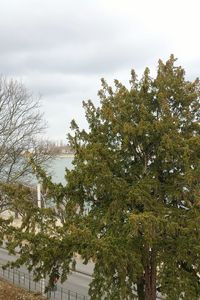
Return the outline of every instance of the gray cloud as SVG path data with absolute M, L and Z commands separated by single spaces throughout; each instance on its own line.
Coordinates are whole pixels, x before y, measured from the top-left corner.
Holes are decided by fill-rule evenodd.
M 81 104 L 84 99 L 92 98 L 98 104 L 97 91 L 100 84 L 100 78 L 104 77 L 109 79 L 118 78 L 128 82 L 131 67 L 140 72 L 147 66 L 154 66 L 159 58 L 167 59 L 171 53 L 175 53 L 185 65 L 191 68 L 191 74 L 198 74 L 200 46 L 196 37 L 198 33 L 198 18 L 187 20 L 187 27 L 185 19 L 188 15 L 188 8 L 195 7 L 195 11 L 199 11 L 194 0 L 190 4 L 182 6 L 182 14 L 179 13 L 179 8 L 172 1 L 163 7 L 158 0 L 147 1 L 143 0 L 139 2 L 126 0 L 94 0 L 77 1 L 71 0 L 2 0 L 0 6 L 0 74 L 22 80 L 28 88 L 32 90 L 35 95 L 41 94 L 43 107 L 49 126 L 48 135 L 54 138 L 64 136 L 73 117 L 78 120 L 82 127 L 86 125 L 83 117 L 84 113 Z M 182 31 L 190 33 L 186 39 Z M 172 4 L 174 9 L 172 14 L 170 8 Z M 164 9 L 167 14 L 162 14 Z
M 88 91 L 89 82 L 82 76 L 74 75 L 72 74 L 68 75 L 61 73 L 48 73 L 32 72 L 22 79 L 23 83 L 31 90 L 35 92 L 34 93 L 46 98 L 48 97 L 49 101 L 56 95 L 60 97 L 65 95 L 69 95 L 73 93 L 77 90 L 77 85 L 78 87 L 78 91 L 79 93 L 83 93 Z
M 138 43 L 137 39 L 134 36 L 127 39 L 118 39 L 110 41 L 106 43 L 93 41 L 89 44 L 84 44 L 81 46 L 64 44 L 60 47 L 51 47 L 53 48 L 43 50 L 38 47 L 37 51 L 31 49 L 27 51 L 22 50 L 17 52 L 12 55 L 9 53 L 2 55 L 0 61 L 0 68 L 5 70 L 8 73 L 12 73 L 13 69 L 18 71 L 18 73 L 23 73 L 28 71 L 41 72 L 58 72 L 66 74 L 75 74 L 80 73 L 85 74 L 89 73 L 96 74 L 105 74 L 121 68 L 133 66 L 136 68 L 140 67 L 149 60 L 150 57 L 159 55 L 159 50 L 166 44 L 163 42 L 158 42 L 154 39 L 150 40 L 147 38 Z M 148 51 L 144 51 L 144 49 L 149 49 Z
M 112 24 L 112 18 L 104 15 L 102 11 L 94 6 L 92 1 L 85 1 L 85 5 L 81 5 L 81 11 L 80 8 L 80 2 L 68 1 L 43 1 L 43 7 L 40 0 L 37 8 L 37 1 L 18 1 L 17 3 L 21 2 L 22 10 L 20 6 L 8 7 L 5 1 L 4 10 L 1 11 L 0 28 L 0 35 L 4 43 L 2 43 L 1 52 L 7 52 L 26 51 L 29 49 L 33 50 L 44 49 L 49 50 L 49 47 L 59 47 L 67 42 L 70 47 L 71 43 L 79 46 L 83 43 L 88 44 L 92 41 L 99 40 L 103 41 L 111 39 L 123 30 L 119 24 L 116 29 L 116 24 Z M 8 0 L 8 2 L 16 3 Z
M 0 69 L 5 70 L 5 73 L 14 73 L 13 70 L 22 73 L 29 71 L 76 73 L 106 73 L 133 64 L 137 67 L 145 62 L 148 56 L 152 55 L 153 51 L 157 56 L 162 46 L 166 47 L 164 39 L 160 40 L 156 34 L 149 36 L 148 29 L 145 33 L 142 23 L 138 23 L 137 20 L 129 20 L 118 14 L 116 19 L 115 14 L 106 13 L 101 5 L 99 1 L 84 1 L 85 5 L 80 5 L 80 1 L 58 1 L 56 6 L 54 1 L 42 1 L 43 5 L 37 1 L 21 1 L 17 2 L 23 6 L 4 6 L 4 13 L 1 12 L 0 25 L 0 38 L 1 42 L 0 53 L 1 57 L 0 62 Z M 7 0 L 13 4 L 14 1 Z

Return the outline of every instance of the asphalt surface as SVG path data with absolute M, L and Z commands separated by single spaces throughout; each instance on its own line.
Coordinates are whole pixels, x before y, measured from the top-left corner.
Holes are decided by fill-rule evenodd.
M 76 272 L 71 272 L 68 277 L 68 278 L 62 285 L 58 282 L 56 291 L 52 291 L 49 295 L 45 294 L 46 298 L 48 296 L 49 299 L 64 300 L 89 300 L 90 298 L 88 294 L 89 286 L 92 279 L 91 275 L 94 267 L 94 263 L 89 263 L 88 265 L 84 265 L 80 259 L 77 259 Z M 24 288 L 28 290 L 37 291 L 43 293 L 45 286 L 48 281 L 47 279 L 42 280 L 36 283 L 33 280 L 32 274 L 30 274 L 25 266 L 22 266 L 14 272 L 11 270 L 6 270 L 3 275 L 2 267 L 0 270 L 0 277 L 4 277 L 16 285 Z M 6 264 L 9 261 L 15 261 L 17 256 L 9 255 L 7 250 L 3 248 L 0 248 L 0 265 Z M 157 299 L 163 300 L 164 299 L 159 293 Z
M 68 279 L 61 285 L 59 282 L 57 286 L 57 291 L 51 293 L 51 298 L 61 300 L 69 299 L 72 300 L 88 300 L 89 298 L 88 293 L 89 285 L 92 279 L 91 274 L 93 268 L 93 264 L 89 264 L 88 266 L 83 265 L 79 259 L 77 262 L 77 268 L 78 272 L 71 272 L 68 277 Z M 8 279 L 12 282 L 29 290 L 30 289 L 34 291 L 38 291 L 43 292 L 45 285 L 45 279 L 37 283 L 33 282 L 32 278 L 32 274 L 30 274 L 25 266 L 22 266 L 14 272 L 11 270 L 5 270 L 3 275 L 3 271 L 1 269 L 0 276 Z M 0 248 L 0 264 L 2 265 L 8 262 L 8 261 L 12 261 L 16 260 L 16 256 L 9 255 L 7 250 Z

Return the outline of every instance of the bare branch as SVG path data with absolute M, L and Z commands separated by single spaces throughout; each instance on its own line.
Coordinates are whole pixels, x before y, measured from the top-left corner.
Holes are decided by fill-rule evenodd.
M 46 128 L 46 124 L 43 120 L 43 115 L 40 111 L 40 99 L 34 98 L 30 92 L 26 89 L 22 83 L 14 80 L 9 80 L 3 77 L 0 77 L 0 183 L 13 183 L 26 181 L 26 176 L 32 172 L 28 157 L 31 154 L 35 161 L 40 164 L 48 160 L 51 156 L 49 152 L 48 143 L 41 142 L 39 138 Z

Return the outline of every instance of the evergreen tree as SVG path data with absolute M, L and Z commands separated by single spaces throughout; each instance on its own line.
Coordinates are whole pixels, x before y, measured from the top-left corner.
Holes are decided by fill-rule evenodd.
M 65 279 L 74 253 L 78 252 L 87 263 L 91 258 L 95 263 L 94 276 L 90 289 L 91 299 L 133 299 L 137 293 L 139 299 L 154 300 L 158 291 L 169 299 L 199 299 L 200 293 L 200 172 L 199 164 L 200 158 L 200 109 L 200 86 L 198 78 L 193 82 L 185 80 L 185 70 L 175 65 L 176 60 L 172 55 L 166 63 L 159 61 L 156 78 L 151 78 L 148 67 L 139 82 L 133 70 L 129 90 L 116 79 L 114 89 L 102 79 L 102 87 L 99 93 L 100 107 L 96 108 L 90 100 L 84 104 L 89 131 L 80 130 L 74 120 L 72 124 L 73 134 L 68 137 L 75 154 L 73 164 L 75 168 L 66 171 L 67 186 L 53 184 L 38 167 L 38 173 L 43 179 L 44 186 L 48 187 L 49 194 L 55 201 L 56 209 L 38 211 L 37 218 L 40 213 L 43 218 L 42 223 L 46 230 L 26 235 L 27 246 L 21 249 L 22 257 L 27 257 L 32 266 L 40 266 L 40 271 L 48 273 L 58 266 L 63 272 L 60 276 Z M 19 234 L 15 236 L 15 243 L 24 237 Z M 61 219 L 62 227 L 56 222 Z

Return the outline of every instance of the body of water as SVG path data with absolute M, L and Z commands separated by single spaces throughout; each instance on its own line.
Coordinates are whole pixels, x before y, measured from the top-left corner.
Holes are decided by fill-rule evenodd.
M 49 164 L 49 166 L 47 169 L 48 175 L 49 173 L 52 177 L 53 182 L 58 183 L 66 183 L 66 181 L 64 177 L 65 175 L 65 169 L 68 168 L 68 169 L 72 169 L 72 165 L 73 157 L 56 157 L 56 158 L 52 160 Z
M 47 174 L 52 176 L 52 181 L 55 183 L 60 183 L 64 184 L 66 183 L 65 176 L 65 168 L 72 169 L 72 165 L 73 157 L 55 157 L 55 158 L 48 162 L 48 165 L 45 169 L 47 173 Z M 33 178 L 31 175 L 30 182 L 32 186 L 36 186 L 37 184 L 37 178 L 34 176 Z

